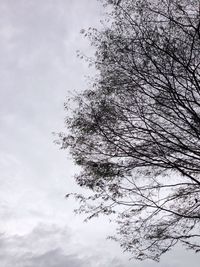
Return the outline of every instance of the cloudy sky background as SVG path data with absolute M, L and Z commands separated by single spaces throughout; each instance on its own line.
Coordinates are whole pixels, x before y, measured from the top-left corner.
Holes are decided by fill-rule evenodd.
M 92 72 L 84 62 L 76 57 L 76 50 L 80 50 L 89 55 L 93 52 L 88 43 L 80 34 L 81 28 L 99 27 L 99 21 L 103 15 L 101 4 L 94 0 L 0 0 L 0 148 L 0 266 L 5 267 L 47 267 L 111 267 L 133 266 L 140 267 L 154 266 L 169 267 L 185 267 L 189 265 L 195 267 L 199 266 L 200 255 L 178 248 L 165 255 L 159 264 L 149 261 L 143 262 L 129 261 L 130 255 L 123 254 L 117 244 L 105 240 L 106 236 L 113 233 L 115 224 L 111 224 L 104 218 L 85 224 L 82 217 L 75 216 L 72 211 L 76 206 L 73 200 L 67 201 L 64 197 L 67 192 L 78 190 L 72 178 L 76 168 L 65 151 L 60 151 L 53 142 L 54 138 L 52 132 L 63 131 L 65 114 L 63 104 L 69 90 L 83 90 L 87 85 L 85 77 Z

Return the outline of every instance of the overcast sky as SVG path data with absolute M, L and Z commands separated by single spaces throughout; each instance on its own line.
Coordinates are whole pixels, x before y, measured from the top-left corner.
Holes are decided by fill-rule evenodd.
M 159 264 L 149 261 L 143 262 L 129 261 L 130 255 L 124 254 L 116 243 L 106 240 L 106 236 L 114 232 L 114 225 L 109 223 L 105 218 L 88 223 L 83 223 L 83 217 L 75 216 L 72 211 L 76 204 L 72 201 L 67 201 L 64 197 L 67 192 L 78 190 L 73 180 L 73 175 L 76 169 L 66 151 L 62 151 L 53 143 L 54 137 L 51 132 L 58 132 L 63 130 L 65 113 L 63 107 L 64 101 L 70 90 L 83 90 L 88 85 L 85 78 L 91 71 L 84 62 L 76 57 L 76 50 L 80 50 L 87 54 L 91 54 L 91 49 L 88 43 L 80 34 L 81 28 L 98 27 L 103 11 L 100 3 L 95 0 L 0 0 L 0 148 L 0 267 L 96 267 L 121 267 L 125 266 L 148 267 L 156 266 L 163 267 L 199 267 L 200 255 L 188 252 L 180 248 L 172 251 L 163 257 Z

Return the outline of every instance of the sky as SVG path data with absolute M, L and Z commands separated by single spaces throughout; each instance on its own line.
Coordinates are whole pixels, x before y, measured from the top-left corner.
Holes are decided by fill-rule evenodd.
M 121 267 L 125 266 L 146 267 L 174 267 L 199 266 L 200 255 L 189 252 L 179 247 L 166 254 L 159 263 L 148 261 L 141 262 L 130 260 L 131 255 L 123 253 L 118 244 L 113 241 L 106 240 L 106 236 L 115 232 L 115 226 L 104 217 L 83 224 L 84 216 L 75 216 L 72 210 L 78 206 L 74 201 L 65 199 L 66 193 L 80 190 L 74 181 L 73 176 L 77 169 L 74 165 L 67 151 L 62 151 L 54 144 L 55 136 L 51 133 L 65 131 L 64 124 L 65 113 L 63 105 L 66 98 L 72 92 L 87 89 L 87 75 L 93 75 L 94 71 L 88 68 L 87 64 L 76 57 L 76 51 L 80 50 L 87 55 L 91 55 L 93 51 L 88 42 L 80 33 L 81 29 L 86 29 L 90 27 L 100 27 L 100 22 L 104 13 L 102 6 L 97 0 L 0 0 L 0 185 L 0 266 L 5 267 L 96 267 Z

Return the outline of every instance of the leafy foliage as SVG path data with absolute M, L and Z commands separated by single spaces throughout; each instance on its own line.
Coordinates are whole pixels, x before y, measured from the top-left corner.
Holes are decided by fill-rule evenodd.
M 76 163 L 81 166 L 82 170 L 76 177 L 77 184 L 92 190 L 90 196 L 74 195 L 80 202 L 80 212 L 89 213 L 88 218 L 102 214 L 109 215 L 117 221 L 119 226 L 115 237 L 124 249 L 133 253 L 134 257 L 142 260 L 148 258 L 159 260 L 160 256 L 171 248 L 178 242 L 197 252 L 200 250 L 199 236 L 200 208 L 200 53 L 200 5 L 198 0 L 159 0 L 155 1 L 145 0 L 104 1 L 106 5 L 111 5 L 108 26 L 99 32 L 92 28 L 87 34 L 96 50 L 94 64 L 99 74 L 92 87 L 75 97 L 74 101 L 77 105 L 65 120 L 70 134 L 61 134 L 62 148 L 69 148 Z

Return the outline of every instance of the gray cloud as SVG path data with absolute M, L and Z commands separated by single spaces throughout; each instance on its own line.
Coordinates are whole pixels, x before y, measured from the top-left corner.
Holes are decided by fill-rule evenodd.
M 40 267 L 44 267 L 46 266 L 51 267 L 80 267 L 89 266 L 91 265 L 86 265 L 85 261 L 77 258 L 76 256 L 70 255 L 64 255 L 62 251 L 60 249 L 56 249 L 47 252 L 39 256 L 31 257 L 27 258 L 29 259 L 24 260 L 27 267 L 36 267 L 34 266 Z
M 115 257 L 110 256 L 109 253 L 105 254 L 98 254 L 94 252 L 88 251 L 86 247 L 82 244 L 73 239 L 72 233 L 70 233 L 70 229 L 66 227 L 62 229 L 57 227 L 56 225 L 48 225 L 40 224 L 29 233 L 23 236 L 17 235 L 10 236 L 6 235 L 0 235 L 0 266 L 9 267 L 13 266 L 18 267 L 57 267 L 100 267 L 107 266 L 120 267 L 121 265 L 120 261 Z

